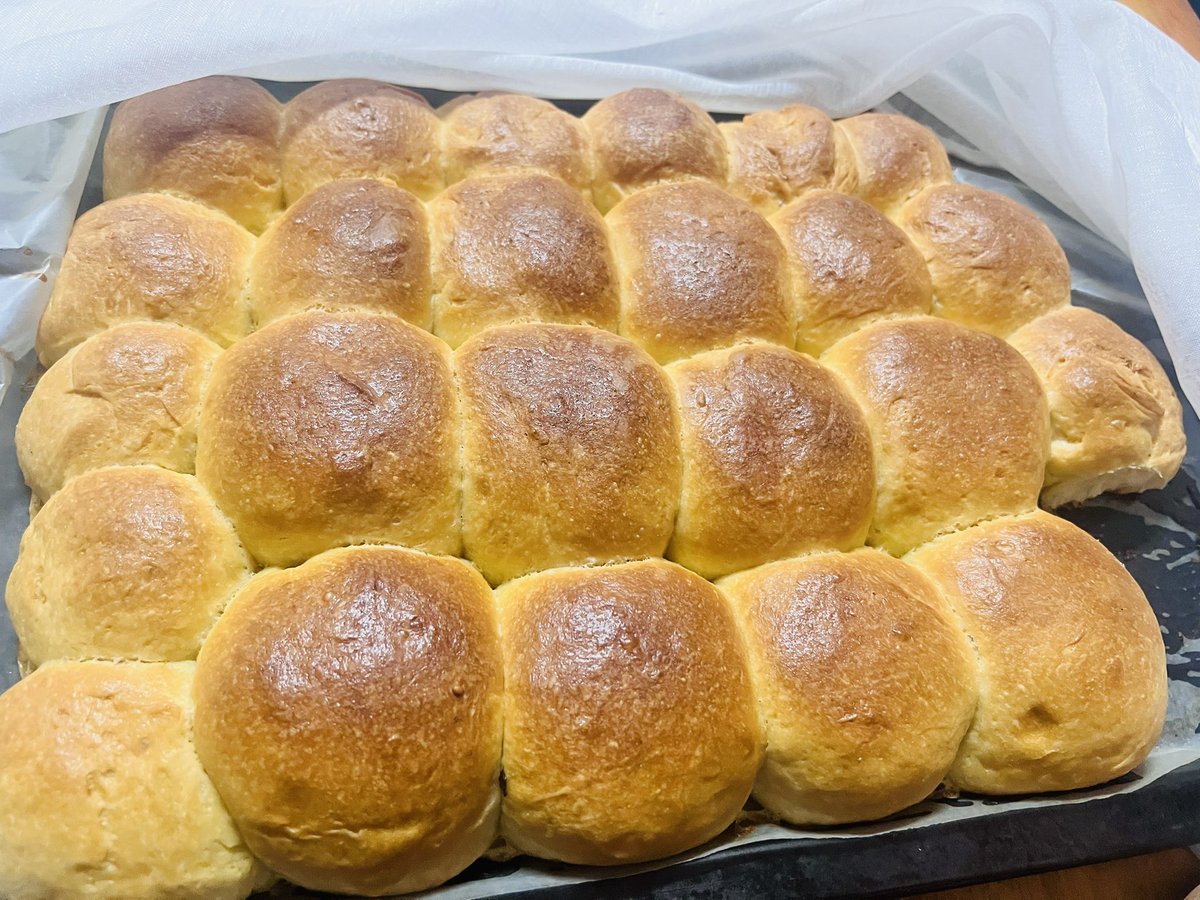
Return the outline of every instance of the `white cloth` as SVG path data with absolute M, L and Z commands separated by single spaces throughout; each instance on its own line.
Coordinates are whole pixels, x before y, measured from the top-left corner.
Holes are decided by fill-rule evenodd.
M 971 160 L 1003 167 L 1126 252 L 1133 261 L 1190 399 L 1200 407 L 1200 63 L 1133 13 L 1109 0 L 749 0 L 650 0 L 437 0 L 256 3 L 247 1 L 131 0 L 107 4 L 72 0 L 19 0 L 0 8 L 0 132 L 73 114 L 176 82 L 220 71 L 288 81 L 359 75 L 448 90 L 512 89 L 554 98 L 591 98 L 638 84 L 677 88 L 713 110 L 742 112 L 802 99 L 838 115 L 854 114 L 900 92 L 962 138 Z M 53 216 L 10 201 L 4 191 L 14 170 L 10 147 L 51 140 L 44 126 L 23 135 L 0 136 L 0 220 L 8 226 L 4 246 L 60 250 L 69 224 L 68 202 L 58 201 Z M 31 344 L 30 314 L 13 312 L 8 266 L 0 269 L 0 350 L 13 357 Z M 87 139 L 58 141 L 76 175 L 76 196 Z M 77 127 L 94 135 L 95 115 Z

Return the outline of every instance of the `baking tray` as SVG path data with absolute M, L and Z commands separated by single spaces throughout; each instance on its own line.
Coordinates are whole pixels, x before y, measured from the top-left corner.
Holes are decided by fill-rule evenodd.
M 519 858 L 507 862 L 479 861 L 438 892 L 464 897 L 502 893 L 513 896 L 632 897 L 753 897 L 795 893 L 814 898 L 894 896 L 1028 874 L 1200 842 L 1200 758 L 1152 779 L 1137 773 L 1094 791 L 1061 795 L 1062 803 L 1030 798 L 932 800 L 885 823 L 830 833 L 789 829 L 787 840 L 757 839 L 763 830 L 745 821 L 693 857 L 639 870 L 588 870 Z M 1164 489 L 1127 497 L 1105 496 L 1059 512 L 1098 538 L 1123 562 L 1144 589 L 1162 627 L 1171 679 L 1171 705 L 1164 745 L 1200 749 L 1200 447 L 1200 420 L 1181 392 L 1163 342 L 1130 263 L 1119 252 L 1003 173 L 955 162 L 959 179 L 1016 197 L 1039 213 L 1063 244 L 1072 267 L 1074 303 L 1102 312 L 1145 343 L 1162 361 L 1183 402 L 1189 451 L 1179 475 Z M 16 364 L 13 384 L 0 407 L 0 573 L 10 571 L 28 516 L 29 495 L 17 466 L 13 441 L 15 423 L 40 371 L 31 353 Z M 0 691 L 17 681 L 16 642 L 6 611 L 0 611 Z M 80 203 L 80 213 L 101 201 L 99 157 L 97 153 Z M 263 82 L 283 101 L 309 85 Z M 278 897 L 318 897 L 315 893 L 280 884 L 271 893 Z M 944 821 L 946 808 L 971 807 L 971 816 Z M 422 91 L 436 106 L 456 95 L 444 92 Z M 559 102 L 560 106 L 579 115 L 591 102 Z M 752 842 L 720 847 L 731 839 Z

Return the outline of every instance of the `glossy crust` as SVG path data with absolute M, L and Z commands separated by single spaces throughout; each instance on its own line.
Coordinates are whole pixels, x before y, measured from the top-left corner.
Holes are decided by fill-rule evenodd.
M 1104 782 L 1128 772 L 1144 760 L 1160 735 L 1167 703 L 1165 651 L 1156 616 L 1132 576 L 1098 541 L 1068 522 L 1039 511 L 1017 518 L 1001 519 L 940 539 L 907 558 L 936 581 L 958 613 L 979 658 L 980 698 L 975 718 L 948 778 L 958 789 L 1000 794 L 1071 790 Z
M 620 277 L 622 300 L 620 331 L 662 363 L 748 339 L 759 339 L 791 346 L 795 335 L 795 318 L 789 294 L 785 255 L 779 238 L 763 218 L 744 202 L 707 182 L 691 181 L 657 186 L 638 192 L 610 212 L 606 219 Z
M 726 141 L 729 155 L 729 190 L 767 215 L 809 191 L 826 188 L 847 193 L 853 192 L 858 178 L 854 157 L 843 133 L 824 112 L 803 104 L 794 104 L 780 109 L 760 112 L 745 116 L 741 121 L 720 123 L 719 127 Z
M 194 659 L 210 628 L 240 584 L 249 576 L 251 563 L 225 518 L 192 477 L 148 466 L 95 469 L 72 480 L 43 506 L 22 537 L 18 557 L 7 584 L 5 600 L 25 659 L 34 666 L 59 658 L 108 658 L 165 661 Z
M 677 420 L 671 389 L 663 371 L 638 348 L 618 336 L 580 326 L 533 324 L 501 327 L 484 332 L 458 349 L 455 360 L 463 411 L 463 535 L 466 552 L 493 584 L 548 567 L 602 562 L 662 555 L 670 537 L 679 495 L 681 469 Z
M 558 179 L 535 172 L 468 178 L 450 187 L 429 205 L 434 245 L 434 331 L 454 348 L 486 327 L 525 321 L 542 321 L 593 325 L 616 332 L 618 321 L 617 283 L 605 225 L 598 213 L 577 191 Z
M 930 582 L 914 569 L 876 550 L 861 549 L 850 553 L 823 553 L 772 564 L 722 580 L 719 585 L 740 615 L 750 655 L 767 745 L 766 761 L 756 781 L 755 799 L 785 820 L 800 825 L 826 825 L 877 819 L 899 811 L 927 797 L 947 774 L 970 723 L 977 699 L 974 655 L 952 612 Z
M 587 132 L 577 118 L 544 100 L 520 94 L 490 93 L 457 99 L 439 109 L 443 122 L 442 160 L 447 185 L 453 184 L 469 176 L 519 170 L 538 171 L 561 179 L 577 190 L 591 191 L 591 153 Z
M 612 208 L 623 198 L 640 189 L 664 181 L 699 178 L 724 186 L 728 172 L 728 156 L 724 138 L 710 115 L 694 103 L 676 93 L 657 89 L 638 88 L 618 93 L 596 103 L 583 117 L 582 121 L 588 132 L 594 156 L 593 200 L 602 211 Z
M 259 327 L 279 317 L 309 309 L 355 310 L 393 314 L 427 330 L 431 324 L 430 247 L 425 208 L 414 195 L 385 181 L 372 179 L 345 179 L 319 186 L 291 206 L 259 240 L 250 271 L 250 297 L 253 314 Z
M 887 215 L 892 215 L 907 201 L 928 185 L 953 181 L 953 171 L 944 147 L 932 131 L 907 117 L 891 114 L 868 113 L 841 120 L 837 124 L 851 147 L 857 171 L 857 195 Z
M 61 487 L 66 480 L 85 471 L 109 465 L 147 463 L 182 472 L 194 472 L 196 432 L 201 392 L 220 348 L 197 333 L 173 324 L 132 323 L 105 330 L 69 351 L 41 377 L 22 410 L 15 436 L 17 456 L 26 481 L 42 502 Z
M 163 194 L 139 194 L 106 202 L 86 212 L 76 221 L 37 334 L 37 354 L 44 365 L 50 365 L 88 337 L 114 325 L 137 320 L 164 321 L 191 327 L 225 347 L 248 332 L 250 321 L 244 287 L 255 238 L 223 214 L 194 202 Z
M 311 312 L 281 319 L 240 342 L 217 359 L 202 407 L 196 465 L 198 477 L 233 521 L 248 550 L 264 565 L 289 565 L 334 546 L 363 542 L 395 542 L 436 553 L 456 553 L 460 548 L 458 517 L 460 471 L 458 462 L 459 424 L 447 347 L 431 335 L 393 317 L 351 313 Z
M 848 550 L 863 544 L 872 515 L 875 477 L 870 433 L 861 411 L 832 374 L 811 359 L 786 348 L 757 343 L 703 354 L 668 367 L 681 410 L 681 442 L 684 464 L 681 499 L 668 556 L 705 577 L 712 578 L 815 549 Z
M 499 809 L 502 674 L 494 614 L 489 587 L 467 563 L 391 547 L 363 547 L 332 550 L 294 569 L 264 572 L 237 596 L 207 641 L 199 659 L 196 680 L 196 746 L 250 848 L 272 868 L 303 888 L 379 896 L 424 889 L 455 875 L 486 850 L 495 835 Z
M 363 79 L 346 79 L 321 82 L 303 91 L 283 107 L 282 167 L 285 198 L 289 205 L 320 184 L 344 177 L 377 177 L 386 179 L 426 200 L 443 187 L 439 146 L 440 121 L 421 95 L 394 85 Z
M 185 194 L 221 210 L 255 233 L 261 232 L 282 207 L 279 141 L 281 125 L 280 106 L 267 90 L 248 78 L 212 76 L 164 88 L 119 103 L 112 117 L 103 151 L 104 197 L 110 199 L 146 191 L 164 191 Z
M 49 664 L 0 696 L 0 895 L 9 900 L 43 900 L 50 897 L 86 897 L 101 900 L 240 900 L 267 883 L 264 872 L 249 854 L 191 746 L 193 663 L 151 664 L 86 662 Z
M 933 284 L 935 314 L 1001 337 L 1041 315 L 1070 302 L 1070 271 L 1064 252 L 1051 232 L 1031 210 L 1004 196 L 967 185 L 946 183 L 924 190 L 902 209 L 898 219 L 926 260 Z
M 1053 438 L 1041 502 L 1049 507 L 1080 501 L 1107 491 L 1137 492 L 1164 487 L 1178 471 L 1187 448 L 1180 401 L 1160 363 L 1142 343 L 1096 312 L 1069 306 L 1040 317 L 1014 333 L 1009 340 L 1034 367 L 1048 395 Z
M 882 318 L 930 313 L 933 289 L 925 262 L 905 233 L 863 200 L 839 192 L 816 190 L 781 210 L 769 221 L 781 237 L 786 252 L 797 319 L 796 348 L 815 356 L 856 329 Z
M 505 673 L 504 767 L 507 785 L 501 831 L 510 845 L 537 856 L 591 865 L 619 864 L 667 857 L 710 839 L 731 824 L 747 797 L 761 758 L 762 743 L 744 648 L 728 603 L 713 587 L 694 574 L 658 559 L 610 567 L 555 570 L 516 581 L 498 590 Z
M 999 339 L 934 317 L 921 317 L 875 323 L 842 340 L 821 357 L 844 381 L 863 409 L 875 443 L 877 487 L 876 512 L 867 541 L 898 555 L 944 532 L 964 528 L 990 517 L 1030 510 L 1036 506 L 1049 449 L 1049 420 L 1045 396 L 1033 370 L 1017 352 Z

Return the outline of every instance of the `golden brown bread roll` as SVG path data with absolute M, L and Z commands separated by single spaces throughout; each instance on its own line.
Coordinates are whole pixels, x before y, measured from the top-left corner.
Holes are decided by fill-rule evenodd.
M 840 120 L 837 125 L 848 141 L 855 162 L 857 195 L 887 215 L 892 215 L 908 200 L 928 185 L 952 181 L 953 173 L 946 151 L 935 134 L 924 126 L 904 116 L 890 114 L 868 113 Z
M 282 207 L 279 142 L 281 123 L 280 106 L 267 90 L 248 78 L 212 76 L 157 90 L 119 103 L 112 117 L 103 151 L 104 196 L 107 200 L 145 191 L 181 192 L 223 211 L 255 233 L 261 232 Z
M 301 92 L 283 107 L 282 169 L 285 198 L 289 205 L 322 183 L 344 177 L 383 177 L 426 200 L 443 187 L 439 147 L 440 122 L 424 98 L 410 90 L 386 83 L 363 79 L 346 79 L 321 82 Z
M 48 500 L 22 536 L 19 553 L 8 582 L 5 600 L 25 658 L 34 666 L 59 658 L 120 658 L 150 661 L 192 660 L 215 620 L 240 584 L 249 576 L 251 563 L 228 521 L 192 477 L 149 466 L 99 468 L 74 478 Z
M 83 662 L 49 664 L 0 696 L 0 895 L 9 900 L 86 897 L 107 900 L 240 900 L 270 881 L 243 843 L 191 746 L 193 663 L 157 664 Z
M 958 789 L 994 794 L 1028 793 L 1083 788 L 1123 775 L 1143 761 L 1157 740 L 1164 721 L 1167 698 L 1165 651 L 1157 620 L 1137 583 L 1101 544 L 1074 525 L 1038 510 L 1020 517 L 999 519 L 940 539 L 906 557 L 938 584 L 957 612 L 979 656 L 980 698 L 975 718 L 947 780 Z
M 668 857 L 712 838 L 732 822 L 749 794 L 763 749 L 744 648 L 728 601 L 700 577 L 660 559 L 615 566 L 559 569 L 515 581 L 498 590 L 505 677 L 504 706 L 504 766 L 506 785 L 501 830 L 508 843 L 529 854 L 589 865 L 609 865 Z
M 428 333 L 392 317 L 353 313 L 309 312 L 278 320 L 233 346 L 216 361 L 202 407 L 196 464 L 197 476 L 231 518 L 248 550 L 265 565 L 291 565 L 330 547 L 361 542 L 396 542 L 441 554 L 459 551 L 459 422 L 447 347 Z
M 430 246 L 425 208 L 412 194 L 385 181 L 373 179 L 346 179 L 327 183 L 307 193 L 284 213 L 259 240 L 250 271 L 250 301 L 256 324 L 261 325 L 285 315 L 310 309 L 353 310 L 394 314 L 426 330 L 431 326 Z
M 699 178 L 724 186 L 728 172 L 728 154 L 723 136 L 710 115 L 694 103 L 676 93 L 657 89 L 640 88 L 623 91 L 599 101 L 582 118 L 593 152 L 593 200 L 602 211 L 606 211 L 637 190 L 664 181 Z
M 807 357 L 786 348 L 763 344 L 752 344 L 702 354 L 668 367 L 681 409 L 681 443 L 684 463 L 680 506 L 667 556 L 709 579 L 815 549 L 847 550 L 863 544 L 873 512 L 874 472 L 871 437 L 861 411 L 832 374 Z
M 72 349 L 41 377 L 23 409 L 16 428 L 15 440 L 18 462 L 33 493 L 42 502 L 61 487 L 66 480 L 85 471 L 109 465 L 147 463 L 182 472 L 193 472 L 201 391 L 220 348 L 197 333 L 179 326 L 159 323 L 130 323 L 105 330 Z
M 331 550 L 294 569 L 267 571 L 256 577 L 234 600 L 201 651 L 196 677 L 196 747 L 250 849 L 284 877 L 308 889 L 378 896 L 423 889 L 454 876 L 484 852 L 495 837 L 500 803 L 502 669 L 490 589 L 469 564 L 394 547 L 359 547 Z
M 670 385 L 663 371 L 635 345 L 607 332 L 580 326 L 529 323 L 486 330 L 459 348 L 455 360 L 463 413 L 463 537 L 466 554 L 494 584 L 540 569 L 662 555 L 671 534 L 680 488 L 680 456 L 677 418 Z
M 917 571 L 879 551 L 862 549 L 849 553 L 822 553 L 767 565 L 723 579 L 718 586 L 732 601 L 744 628 L 767 745 L 766 758 L 755 785 L 755 798 L 767 809 L 794 824 L 828 825 L 882 818 L 922 800 L 934 790 L 950 768 L 973 716 L 977 693 L 974 655 L 955 617 L 931 583 Z
M 855 329 L 885 317 L 930 313 L 933 289 L 925 262 L 905 233 L 862 199 L 819 189 L 781 209 L 770 221 L 782 240 L 786 252 L 797 319 L 796 349 L 816 355 Z
M 1049 451 L 1049 420 L 1045 397 L 1034 371 L 1016 351 L 999 339 L 932 316 L 877 322 L 836 343 L 821 359 L 842 378 L 863 409 L 874 439 L 877 483 L 876 512 L 867 541 L 895 554 L 903 553 L 943 532 L 964 528 L 991 517 L 1035 508 Z
M 898 219 L 925 258 L 932 279 L 935 313 L 973 328 L 1003 337 L 1046 312 L 1070 303 L 1070 270 L 1064 253 L 1051 232 L 1032 211 L 1005 196 L 963 184 L 943 184 L 922 191 L 900 211 Z
M 1031 364 L 1047 391 L 1053 436 L 1041 503 L 1049 507 L 1080 501 L 1107 491 L 1136 492 L 1164 487 L 1178 471 L 1186 451 L 1181 405 L 1159 361 L 1144 345 L 1104 316 L 1084 308 L 1064 307 L 1040 317 L 1015 332 L 1008 340 Z
M 544 100 L 520 94 L 489 93 L 459 97 L 438 109 L 443 121 L 442 159 L 447 185 L 472 175 L 517 170 L 534 170 L 555 176 L 578 190 L 590 191 L 591 163 L 587 132 L 577 118 Z
M 804 104 L 792 104 L 781 109 L 752 113 L 739 121 L 721 123 L 719 127 L 726 141 L 729 158 L 729 191 L 749 202 L 766 216 L 810 190 L 827 188 L 848 193 L 856 187 L 857 174 L 852 152 L 843 133 L 824 112 Z
M 247 333 L 250 323 L 245 294 L 247 272 L 254 243 L 253 236 L 223 214 L 191 201 L 164 194 L 139 194 L 106 202 L 86 212 L 76 221 L 37 334 L 37 352 L 43 364 L 50 365 L 88 337 L 116 324 L 142 320 L 164 321 L 191 327 L 225 347 Z
M 524 321 L 544 321 L 591 325 L 615 331 L 618 323 L 618 298 L 616 278 L 604 222 L 594 208 L 575 190 L 560 180 L 543 174 L 527 173 L 472 177 L 453 185 L 431 202 L 429 209 L 433 237 L 434 331 L 454 348 L 485 327 Z
M 657 186 L 634 194 L 610 212 L 606 219 L 619 275 L 622 298 L 620 331 L 662 363 L 704 351 L 755 338 L 791 346 L 795 336 L 795 316 L 790 297 L 784 251 L 779 238 L 763 218 L 747 204 L 708 182 L 691 181 Z

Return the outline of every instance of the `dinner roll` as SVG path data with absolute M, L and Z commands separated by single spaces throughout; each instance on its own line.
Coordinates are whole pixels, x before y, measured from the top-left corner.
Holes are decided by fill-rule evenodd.
M 166 191 L 187 194 L 224 212 L 255 233 L 261 232 L 282 207 L 279 142 L 281 122 L 280 106 L 267 90 L 248 78 L 212 76 L 160 89 L 120 103 L 113 113 L 103 151 L 103 187 L 106 200 L 144 191 Z
M 314 308 L 333 310 L 353 309 L 393 314 L 427 330 L 431 324 L 430 246 L 424 206 L 412 194 L 385 181 L 370 179 L 346 179 L 327 183 L 309 192 L 289 208 L 260 239 L 250 270 L 250 307 L 259 326 L 282 316 Z
M 1146 759 L 1163 726 L 1167 699 L 1165 651 L 1156 616 L 1133 578 L 1101 544 L 1074 525 L 1038 510 L 1020 517 L 995 520 L 925 545 L 908 558 L 939 585 L 957 612 L 980 658 L 979 708 L 947 780 L 958 789 L 996 794 L 1068 790 L 1091 786 L 1125 774 Z
M 749 794 L 761 758 L 762 742 L 744 648 L 728 601 L 700 577 L 660 559 L 608 567 L 561 569 L 524 578 L 498 590 L 504 665 L 504 767 L 506 783 L 501 830 L 509 845 L 536 856 L 590 865 L 629 863 L 666 857 L 704 842 L 729 827 Z
M 59 658 L 122 658 L 153 661 L 194 659 L 211 626 L 239 585 L 249 576 L 250 562 L 226 519 L 192 477 L 149 466 L 96 469 L 72 479 L 40 509 L 21 538 L 19 553 L 7 584 L 6 603 L 25 658 L 34 666 Z
M 681 440 L 684 464 L 680 505 L 668 556 L 708 579 L 814 549 L 850 549 L 863 543 L 873 511 L 874 473 L 871 439 L 863 414 L 834 377 L 811 359 L 786 348 L 763 344 L 752 344 L 702 354 L 668 367 L 681 407 Z
M 610 212 L 606 220 L 618 268 L 622 298 L 621 331 L 662 363 L 748 339 L 756 338 L 792 346 L 796 324 L 788 289 L 785 255 L 779 238 L 763 218 L 747 204 L 708 182 L 691 181 L 657 186 L 634 194 Z
M 225 347 L 248 332 L 250 321 L 244 294 L 247 271 L 254 243 L 253 236 L 223 214 L 193 202 L 164 194 L 139 194 L 106 202 L 84 213 L 76 222 L 37 333 L 37 354 L 44 365 L 50 365 L 88 337 L 114 325 L 137 320 L 159 320 L 192 327 Z
M 857 195 L 886 214 L 892 215 L 908 200 L 928 185 L 952 181 L 953 171 L 944 147 L 934 133 L 910 118 L 891 114 L 868 113 L 840 120 L 837 124 L 849 143 L 855 163 Z
M 975 660 L 956 618 L 930 582 L 917 571 L 877 550 L 862 549 L 847 553 L 825 553 L 774 563 L 724 579 L 719 586 L 733 602 L 744 627 L 767 745 L 766 758 L 755 785 L 755 798 L 767 809 L 795 825 L 827 825 L 875 819 L 890 815 L 929 796 L 949 770 L 972 718 L 976 700 Z
M 797 319 L 796 349 L 817 355 L 855 329 L 882 318 L 930 313 L 933 287 L 923 258 L 903 232 L 862 199 L 819 189 L 788 205 L 770 219 L 785 247 Z
M 846 192 L 854 190 L 857 174 L 852 152 L 843 133 L 824 112 L 803 104 L 793 104 L 781 109 L 752 113 L 739 121 L 722 123 L 719 127 L 727 143 L 729 158 L 729 189 L 767 215 L 810 190 L 826 188 Z
M 1035 508 L 1049 450 L 1049 420 L 1045 396 L 1034 372 L 1019 354 L 1001 340 L 938 318 L 921 317 L 877 322 L 836 343 L 821 360 L 836 371 L 863 408 L 874 439 L 876 466 L 876 510 L 867 541 L 897 555 L 944 532 L 964 528 L 991 517 Z
M 963 184 L 945 184 L 932 187 L 918 194 L 899 214 L 899 220 L 925 258 L 932 278 L 935 314 L 1001 337 L 1047 312 L 1071 302 L 1070 270 L 1064 253 L 1051 232 L 1032 211 L 1005 196 Z
M 662 555 L 670 537 L 679 497 L 681 468 L 676 414 L 670 385 L 663 371 L 634 344 L 606 332 L 581 326 L 530 324 L 499 327 L 481 333 L 458 349 L 455 361 L 463 409 L 463 536 L 466 554 L 494 584 L 540 569 Z
M 589 190 L 591 179 L 590 147 L 585 129 L 577 118 L 544 100 L 519 94 L 490 93 L 457 98 L 439 109 L 444 122 L 442 152 L 446 183 L 452 184 L 471 175 L 525 169 L 543 172 L 563 180 L 578 190 Z
M 38 499 L 44 501 L 68 479 L 87 470 L 115 464 L 150 463 L 180 472 L 193 472 L 200 393 L 220 348 L 199 334 L 179 326 L 160 323 L 128 323 L 101 332 L 69 351 L 40 378 L 20 415 L 15 436 L 17 456 L 26 481 Z
M 201 651 L 196 678 L 196 748 L 252 852 L 289 880 L 313 890 L 376 896 L 431 888 L 462 870 L 486 850 L 496 835 L 500 801 L 502 669 L 491 591 L 469 564 L 392 547 L 359 547 L 331 550 L 294 569 L 269 571 L 253 579 L 231 604 Z
M 657 89 L 639 88 L 617 93 L 596 103 L 582 118 L 593 152 L 593 200 L 602 211 L 608 210 L 634 191 L 659 182 L 699 177 L 723 186 L 728 172 L 728 156 L 724 138 L 710 115 L 694 103 L 676 93 Z
M 486 327 L 522 321 L 546 321 L 591 325 L 615 331 L 619 320 L 616 278 L 604 223 L 598 213 L 578 192 L 559 179 L 538 173 L 470 177 L 452 186 L 429 204 L 433 236 L 434 331 L 454 348 Z
M 291 565 L 330 547 L 361 542 L 397 542 L 440 554 L 460 550 L 458 519 L 460 470 L 458 461 L 459 425 L 447 347 L 434 337 L 396 318 L 358 313 L 337 314 L 317 311 L 280 319 L 235 345 L 216 361 L 202 407 L 196 464 L 197 476 L 231 518 L 247 548 L 264 565 Z
M 321 82 L 299 93 L 283 107 L 282 169 L 285 198 L 289 205 L 320 184 L 342 177 L 382 177 L 426 200 L 443 187 L 439 148 L 440 122 L 424 98 L 406 88 L 367 79 L 346 79 Z
M 193 663 L 155 664 L 85 662 L 49 664 L 0 696 L 0 895 L 9 900 L 88 897 L 109 900 L 240 900 L 269 881 L 245 847 L 191 746 Z
M 1164 487 L 1179 470 L 1186 448 L 1181 405 L 1162 366 L 1146 347 L 1107 318 L 1088 309 L 1067 306 L 1036 319 L 1013 334 L 1009 341 L 1026 357 L 1041 380 L 1048 396 L 1052 428 L 1052 443 L 1041 502 L 1049 507 L 1080 501 L 1107 491 L 1137 492 Z

